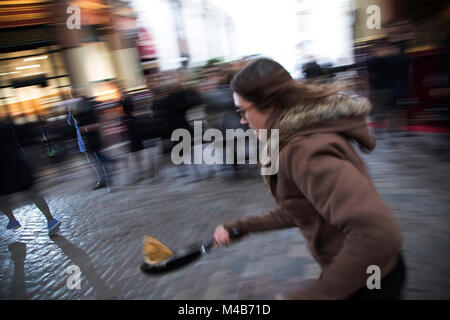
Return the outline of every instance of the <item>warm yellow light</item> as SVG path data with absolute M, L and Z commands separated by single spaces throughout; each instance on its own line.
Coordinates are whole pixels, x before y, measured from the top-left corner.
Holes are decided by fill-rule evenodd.
M 49 57 L 47 56 L 41 56 L 37 57 L 25 58 L 24 61 L 28 61 L 41 60 L 46 59 Z
M 37 68 L 41 66 L 38 64 L 34 65 L 24 66 L 20 67 L 16 67 L 16 70 L 22 70 L 24 69 Z
M 114 90 L 109 90 L 97 93 L 98 96 L 111 94 L 116 92 L 115 88 Z
M 12 71 L 14 72 L 0 73 L 0 76 L 12 74 L 16 74 L 21 72 L 19 71 Z

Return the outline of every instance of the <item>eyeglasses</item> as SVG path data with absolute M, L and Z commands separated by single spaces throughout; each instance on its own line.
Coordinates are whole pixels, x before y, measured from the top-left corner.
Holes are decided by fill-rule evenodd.
M 238 108 L 237 106 L 235 109 L 235 111 L 239 116 L 242 119 L 246 119 L 245 112 L 246 114 L 246 110 Z

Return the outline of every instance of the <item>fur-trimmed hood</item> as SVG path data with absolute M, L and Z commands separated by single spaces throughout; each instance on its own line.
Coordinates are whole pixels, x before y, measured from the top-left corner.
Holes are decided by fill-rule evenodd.
M 277 127 L 279 131 L 278 151 L 280 152 L 290 140 L 299 136 L 305 136 L 317 133 L 331 133 L 338 134 L 351 141 L 355 141 L 361 150 L 365 152 L 372 151 L 375 147 L 375 140 L 370 132 L 366 121 L 366 117 L 372 107 L 368 99 L 355 95 L 345 94 L 343 93 L 322 99 L 314 104 L 302 104 L 288 110 L 281 118 Z M 270 146 L 270 140 L 264 145 L 260 160 L 265 164 L 261 166 L 261 173 L 267 185 L 270 185 L 270 177 L 271 173 L 265 174 L 262 168 L 273 167 L 278 168 L 279 163 L 272 163 L 272 161 L 278 161 L 278 157 L 268 159 L 269 155 L 267 151 Z
M 359 96 L 342 93 L 325 98 L 314 104 L 302 104 L 288 110 L 282 117 L 278 126 L 279 130 L 280 148 L 291 138 L 298 135 L 307 135 L 312 133 L 327 132 L 340 134 L 351 140 L 355 140 L 363 150 L 373 150 L 375 146 L 375 141 L 368 129 L 366 121 L 366 117 L 372 107 L 368 99 Z

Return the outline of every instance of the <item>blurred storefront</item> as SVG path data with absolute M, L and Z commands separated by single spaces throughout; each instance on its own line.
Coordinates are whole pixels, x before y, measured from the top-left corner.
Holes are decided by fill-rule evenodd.
M 390 47 L 409 64 L 405 72 L 406 80 L 402 93 L 401 99 L 397 99 L 396 108 L 402 115 L 405 130 L 416 131 L 450 132 L 450 53 L 449 49 L 450 19 L 450 5 L 447 1 L 419 0 L 412 1 L 402 0 L 395 1 L 381 0 L 374 1 L 362 0 L 354 0 L 354 23 L 353 29 L 354 39 L 354 55 L 357 62 L 364 61 L 373 54 L 377 47 Z M 367 19 L 370 14 L 366 11 L 367 7 L 374 4 L 380 6 L 381 27 L 377 29 L 369 29 L 366 24 Z
M 157 68 L 156 52 L 149 58 L 148 48 L 151 44 L 151 37 L 137 43 L 139 37 L 135 14 L 126 2 L 113 0 L 82 0 L 68 1 L 32 0 L 0 1 L 0 115 L 9 116 L 18 123 L 36 122 L 40 119 L 51 119 L 64 116 L 66 112 L 65 107 L 58 107 L 61 101 L 69 98 L 70 88 L 78 87 L 101 103 L 119 100 L 119 89 L 128 90 L 144 88 L 145 84 L 140 55 L 137 46 L 144 41 L 146 48 L 143 60 L 152 61 L 151 68 Z M 80 29 L 69 29 L 67 22 L 73 13 L 67 9 L 74 4 L 80 9 Z
M 52 11 L 53 5 L 51 1 L 2 1 L 0 5 L 0 84 L 0 113 L 4 115 L 8 114 L 14 119 L 20 122 L 37 121 L 37 117 L 47 112 L 58 101 L 63 97 L 63 88 L 70 86 L 71 82 L 61 54 L 61 47 L 52 35 L 51 26 L 55 21 Z

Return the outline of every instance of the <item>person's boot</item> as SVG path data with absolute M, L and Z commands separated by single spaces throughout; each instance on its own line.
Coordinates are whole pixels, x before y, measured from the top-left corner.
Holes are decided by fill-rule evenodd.
M 16 220 L 10 220 L 8 224 L 7 225 L 7 229 L 10 230 L 16 230 L 20 228 L 21 227 L 20 223 Z
M 103 181 L 99 181 L 93 188 L 93 190 L 102 189 L 100 188 L 105 188 L 107 186 L 105 182 Z
M 56 219 L 52 219 L 52 220 L 48 222 L 48 235 L 51 236 L 55 234 L 59 229 L 61 225 L 61 221 L 60 221 Z

